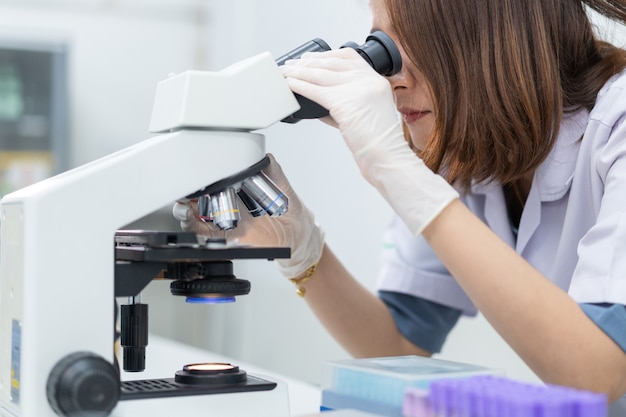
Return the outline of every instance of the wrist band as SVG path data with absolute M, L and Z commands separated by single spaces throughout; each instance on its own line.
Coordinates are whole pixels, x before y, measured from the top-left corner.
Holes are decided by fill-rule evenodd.
M 298 287 L 296 292 L 299 297 L 304 297 L 306 290 L 302 285 L 311 278 L 316 271 L 318 264 L 319 263 L 315 263 L 305 271 L 304 276 L 298 278 L 298 277 L 288 279 Z

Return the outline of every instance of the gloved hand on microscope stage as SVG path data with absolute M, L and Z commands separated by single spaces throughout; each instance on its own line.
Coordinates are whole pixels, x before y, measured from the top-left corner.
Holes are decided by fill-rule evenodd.
M 339 129 L 352 153 L 364 178 L 376 188 L 406 224 L 414 235 L 419 235 L 428 224 L 451 202 L 458 197 L 457 191 L 444 179 L 430 170 L 408 145 L 395 105 L 389 82 L 377 72 L 350 47 L 326 52 L 305 53 L 300 59 L 288 61 L 281 67 L 292 91 L 316 102 L 329 110 L 330 116 L 322 120 Z
M 302 203 L 291 187 L 280 166 L 272 155 L 268 154 L 271 163 L 263 172 L 289 197 L 289 208 L 286 214 L 278 217 L 271 217 L 267 215 L 256 217 L 251 216 L 246 209 L 240 211 L 241 219 L 237 227 L 228 231 L 221 230 L 212 223 L 201 221 L 198 214 L 197 201 L 193 200 L 176 202 L 173 208 L 173 215 L 180 223 L 183 230 L 192 231 L 202 236 L 217 238 L 237 239 L 240 243 L 259 246 L 291 247 L 291 258 L 276 260 L 283 275 L 290 278 L 301 274 L 320 260 L 324 243 L 324 234 L 322 230 L 315 222 L 313 213 Z

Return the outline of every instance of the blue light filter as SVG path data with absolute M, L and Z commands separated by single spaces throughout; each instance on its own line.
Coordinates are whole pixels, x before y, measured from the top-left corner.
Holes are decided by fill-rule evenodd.
M 231 303 L 236 301 L 235 297 L 187 297 L 185 302 L 192 304 L 218 304 Z

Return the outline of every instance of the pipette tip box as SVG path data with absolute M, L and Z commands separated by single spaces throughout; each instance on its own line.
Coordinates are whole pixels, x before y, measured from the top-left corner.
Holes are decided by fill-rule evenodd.
M 390 357 L 345 360 L 328 362 L 323 366 L 322 383 L 322 410 L 355 409 L 392 417 L 401 417 L 405 393 L 408 388 L 428 390 L 431 383 L 436 380 L 451 378 L 467 378 L 479 375 L 501 375 L 502 371 L 474 365 L 416 356 L 396 356 Z

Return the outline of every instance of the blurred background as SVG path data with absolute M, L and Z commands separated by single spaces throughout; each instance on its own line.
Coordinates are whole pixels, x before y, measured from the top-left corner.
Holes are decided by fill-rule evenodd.
M 276 57 L 317 36 L 336 48 L 347 41 L 363 42 L 371 27 L 367 0 L 203 0 L 0 0 L 0 195 L 149 138 L 148 127 L 156 84 L 170 74 L 192 69 L 216 71 L 242 59 L 268 50 Z M 292 285 L 279 274 L 274 262 L 261 260 L 235 261 L 236 276 L 252 281 L 252 292 L 229 305 L 189 305 L 169 294 L 168 282 L 153 282 L 145 291 L 143 301 L 150 304 L 150 332 L 166 336 L 315 384 L 319 383 L 322 362 L 349 357 L 318 323 Z M 277 124 L 263 130 L 268 152 L 274 153 L 302 200 L 312 209 L 326 233 L 327 242 L 354 275 L 374 290 L 382 230 L 393 213 L 361 176 L 337 132 L 317 121 L 304 121 L 295 125 Z M 463 318 L 438 357 L 503 369 L 511 377 L 531 381 L 537 379 L 481 317 Z M 168 205 L 126 227 L 178 231 Z M 89 210 L 89 201 L 68 202 L 68 216 L 72 210 Z M 599 29 L 610 39 L 617 29 L 598 19 Z M 68 230 L 80 245 L 89 230 Z M 158 184 L 148 184 L 136 193 L 158 192 Z M 169 169 L 166 161 L 155 161 L 155 170 Z M 223 155 L 206 155 L 207 164 Z

